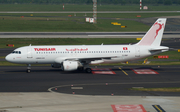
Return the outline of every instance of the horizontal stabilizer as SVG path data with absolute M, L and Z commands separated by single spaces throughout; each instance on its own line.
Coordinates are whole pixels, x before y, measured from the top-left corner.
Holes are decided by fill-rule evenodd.
M 165 50 L 169 50 L 169 47 L 160 47 L 158 48 L 154 48 L 148 50 L 150 51 L 160 51 Z

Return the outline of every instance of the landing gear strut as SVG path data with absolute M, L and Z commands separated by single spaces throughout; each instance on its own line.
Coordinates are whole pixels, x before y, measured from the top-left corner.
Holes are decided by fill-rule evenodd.
M 30 73 L 31 71 L 31 64 L 27 64 L 27 73 Z

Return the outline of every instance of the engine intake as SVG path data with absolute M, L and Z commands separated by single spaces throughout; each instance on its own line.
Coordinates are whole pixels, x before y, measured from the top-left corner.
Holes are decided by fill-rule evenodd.
M 76 61 L 63 61 L 62 69 L 65 71 L 71 71 L 79 69 L 78 68 L 78 62 Z

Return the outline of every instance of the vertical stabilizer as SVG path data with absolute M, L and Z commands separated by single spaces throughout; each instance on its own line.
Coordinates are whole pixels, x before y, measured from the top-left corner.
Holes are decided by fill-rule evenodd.
M 149 30 L 144 36 L 141 40 L 142 41 L 139 41 L 136 45 L 151 46 L 160 46 L 163 34 L 165 27 L 166 22 L 166 18 L 159 18 L 152 26 Z

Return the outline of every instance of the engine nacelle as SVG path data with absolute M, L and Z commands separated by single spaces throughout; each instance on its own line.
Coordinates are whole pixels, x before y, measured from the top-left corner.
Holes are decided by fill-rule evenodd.
M 61 66 L 61 64 L 60 64 L 54 63 L 56 64 L 51 64 L 51 67 L 56 68 L 60 68 Z
M 65 71 L 71 71 L 79 69 L 78 68 L 78 62 L 76 61 L 63 61 L 62 69 Z

